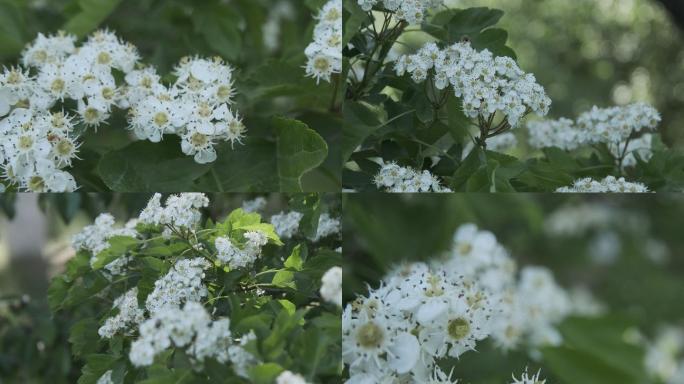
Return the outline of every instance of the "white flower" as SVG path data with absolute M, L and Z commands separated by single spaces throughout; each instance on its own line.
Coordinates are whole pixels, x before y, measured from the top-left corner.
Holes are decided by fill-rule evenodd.
M 335 218 L 331 217 L 328 213 L 322 213 L 319 217 L 318 225 L 316 234 L 311 240 L 315 242 L 319 241 L 324 238 L 329 236 L 340 232 L 341 224 L 339 218 Z
M 411 24 L 418 24 L 422 22 L 426 16 L 429 9 L 437 8 L 445 2 L 442 0 L 413 0 L 409 1 L 391 0 L 358 0 L 358 3 L 364 11 L 370 11 L 373 7 L 379 3 L 383 3 L 384 8 L 395 13 L 393 14 L 401 20 L 405 20 Z
M 224 318 L 213 321 L 204 307 L 197 302 L 189 301 L 182 308 L 172 305 L 166 306 L 154 313 L 151 318 L 143 322 L 139 328 L 140 338 L 132 343 L 129 357 L 132 364 L 136 366 L 148 366 L 152 364 L 156 355 L 173 346 L 180 348 L 186 348 L 186 353 L 195 360 L 201 362 L 210 357 L 221 363 L 228 363 L 231 359 L 229 352 L 232 342 L 229 318 Z
M 174 227 L 191 229 L 198 225 L 202 215 L 199 208 L 207 207 L 209 203 L 208 197 L 201 193 L 185 193 L 169 196 L 166 200 L 163 207 L 161 203 L 161 194 L 156 193 L 150 200 L 139 216 L 139 222 L 144 224 L 159 225 L 169 225 Z
M 548 113 L 551 102 L 543 87 L 537 83 L 534 75 L 524 73 L 512 59 L 507 57 L 496 57 L 488 50 L 478 51 L 472 48 L 469 42 L 459 42 L 441 51 L 435 43 L 426 43 L 416 54 L 400 57 L 394 67 L 398 75 L 410 72 L 415 82 L 424 82 L 429 74 L 433 74 L 436 88 L 443 89 L 450 83 L 456 96 L 463 100 L 463 111 L 470 118 L 488 119 L 498 112 L 502 113 L 511 127 L 516 127 L 524 116 L 531 112 L 544 116 Z
M 247 200 L 243 201 L 242 205 L 242 209 L 246 212 L 250 213 L 251 212 L 259 212 L 264 210 L 267 204 L 267 200 L 263 197 L 259 196 L 251 200 Z
M 342 307 L 342 268 L 337 266 L 331 268 L 322 276 L 321 280 L 322 284 L 320 290 L 321 297 L 326 301 L 335 304 L 340 307 Z
M 137 299 L 138 291 L 137 287 L 134 287 L 118 298 L 114 301 L 113 308 L 118 309 L 118 313 L 114 316 L 107 319 L 102 327 L 98 328 L 98 334 L 103 338 L 110 338 L 120 331 L 128 331 L 131 327 L 141 323 L 144 319 L 144 310 L 139 308 Z
M 520 380 L 516 379 L 514 375 L 512 376 L 513 380 L 514 381 L 510 384 L 545 384 L 547 380 L 541 379 L 540 378 L 540 371 L 539 371 L 534 375 L 529 375 L 526 368 L 524 373 L 521 375 Z
M 222 263 L 227 265 L 232 269 L 249 267 L 254 263 L 261 252 L 261 247 L 267 244 L 268 240 L 265 234 L 259 231 L 248 231 L 243 234 L 246 241 L 245 245 L 242 249 L 235 244 L 227 237 L 217 237 L 215 241 L 215 246 L 217 250 L 217 257 Z
M 451 192 L 449 188 L 441 186 L 439 179 L 428 171 L 420 172 L 414 169 L 407 167 L 402 167 L 393 162 L 387 163 L 382 162 L 379 173 L 374 178 L 374 183 L 379 189 L 383 189 L 392 193 L 399 193 L 436 192 L 440 193 Z
M 72 246 L 77 250 L 84 250 L 91 253 L 90 264 L 94 263 L 98 254 L 106 249 L 110 248 L 109 239 L 116 236 L 123 236 L 136 237 L 138 234 L 135 229 L 128 226 L 121 228 L 115 227 L 115 219 L 110 213 L 102 213 L 95 219 L 94 224 L 85 227 L 77 234 L 72 237 Z
M 305 384 L 307 383 L 304 377 L 298 374 L 286 370 L 279 374 L 279 375 L 276 379 L 276 384 Z
M 152 315 L 168 306 L 180 306 L 182 303 L 199 301 L 208 295 L 208 291 L 202 280 L 205 277 L 204 270 L 210 267 L 210 263 L 202 257 L 191 259 L 184 259 L 178 260 L 167 274 L 154 283 L 154 290 L 147 296 L 146 303 L 146 308 Z
M 281 239 L 288 239 L 294 236 L 297 232 L 299 228 L 299 224 L 303 216 L 304 215 L 296 211 L 292 211 L 287 213 L 283 212 L 272 216 L 270 219 L 270 223 L 273 224 L 275 230 L 278 235 Z
M 395 382 L 420 383 L 454 383 L 453 372 L 447 375 L 438 368 L 437 363 L 448 357 L 457 358 L 476 349 L 481 341 L 491 337 L 495 345 L 504 350 L 515 349 L 522 344 L 533 349 L 548 345 L 558 345 L 562 339 L 555 325 L 576 310 L 568 295 L 555 281 L 550 271 L 542 267 L 525 267 L 516 279 L 516 264 L 491 232 L 479 230 L 474 224 L 466 224 L 457 229 L 451 249 L 431 263 L 407 263 L 394 266 L 385 277 L 378 288 L 369 288 L 368 294 L 345 306 L 342 317 L 343 361 L 349 367 L 350 383 L 390 383 Z
M 314 41 L 307 46 L 305 50 L 305 54 L 308 59 L 306 66 L 306 75 L 316 79 L 317 84 L 322 80 L 330 82 L 333 73 L 340 73 L 342 68 L 342 0 L 329 0 L 320 10 L 317 16 L 318 22 L 314 29 Z
M 622 177 L 618 179 L 613 176 L 607 176 L 607 177 L 599 181 L 589 178 L 580 179 L 575 181 L 572 186 L 558 188 L 555 192 L 562 193 L 646 193 L 650 192 L 646 185 L 636 182 L 628 182 Z

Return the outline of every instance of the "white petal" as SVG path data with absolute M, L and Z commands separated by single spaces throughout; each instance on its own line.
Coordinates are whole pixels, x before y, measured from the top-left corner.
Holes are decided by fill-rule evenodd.
M 391 353 L 389 360 L 389 364 L 397 373 L 402 374 L 409 372 L 416 364 L 420 355 L 420 346 L 416 337 L 408 333 L 403 333 L 396 338 L 393 344 L 389 349 Z
M 431 322 L 446 312 L 448 308 L 448 304 L 440 300 L 431 300 L 421 306 L 418 311 L 416 317 L 419 322 L 423 324 L 426 324 Z

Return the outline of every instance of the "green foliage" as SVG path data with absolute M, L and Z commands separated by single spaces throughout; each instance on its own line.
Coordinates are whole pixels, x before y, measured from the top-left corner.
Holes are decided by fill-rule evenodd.
M 450 88 L 438 91 L 430 78 L 418 85 L 407 75 L 398 77 L 388 56 L 390 46 L 402 53 L 413 53 L 426 42 L 435 42 L 442 47 L 466 40 L 477 50 L 488 50 L 497 56 L 508 56 L 518 61 L 518 56 L 508 44 L 509 33 L 497 25 L 506 24 L 519 33 L 521 28 L 512 21 L 523 18 L 520 11 L 511 10 L 515 16 L 506 18 L 502 10 L 479 6 L 484 2 L 468 1 L 457 3 L 464 8 L 450 8 L 430 14 L 420 26 L 393 21 L 379 29 L 383 20 L 393 16 L 388 12 L 364 13 L 351 1 L 344 4 L 349 17 L 345 34 L 350 46 L 342 52 L 346 59 L 357 64 L 350 69 L 343 115 L 345 120 L 342 143 L 344 187 L 362 192 L 377 190 L 372 180 L 379 170 L 378 160 L 432 173 L 446 186 L 457 192 L 552 192 L 561 187 L 570 186 L 575 180 L 590 177 L 598 181 L 608 176 L 623 177 L 628 181 L 644 183 L 651 191 L 681 191 L 684 186 L 684 154 L 678 149 L 671 149 L 661 143 L 658 134 L 654 135 L 653 156 L 646 160 L 639 158 L 635 165 L 623 166 L 622 159 L 612 154 L 606 145 L 587 146 L 573 151 L 563 151 L 555 147 L 533 152 L 524 142 L 526 138 L 524 121 L 519 127 L 504 129 L 490 136 L 489 125 L 484 136 L 490 138 L 508 130 L 514 133 L 520 144 L 505 154 L 486 149 L 479 139 L 483 134 L 482 122 L 475 122 L 463 113 L 461 99 L 455 96 Z M 547 74 L 557 67 L 539 68 L 530 58 L 520 58 L 522 68 L 528 72 L 528 66 Z M 541 13 L 542 5 L 531 2 L 523 7 Z M 544 57 L 546 50 L 540 46 L 535 52 L 525 51 L 528 55 Z M 557 79 L 545 76 L 542 85 L 557 84 Z M 505 2 L 490 0 L 487 4 L 498 4 L 510 10 Z M 372 17 L 376 23 L 375 28 L 369 27 Z M 606 106 L 614 101 L 604 101 L 598 105 Z M 481 132 L 476 132 L 473 126 L 478 126 Z M 557 6 L 563 9 L 573 7 Z
M 332 237 L 313 243 L 302 232 L 287 240 L 280 239 L 271 224 L 263 221 L 260 214 L 235 209 L 226 216 L 219 215 L 216 221 L 206 220 L 192 232 L 174 227 L 170 236 L 160 236 L 162 228 L 146 225 L 138 225 L 139 237 L 114 236 L 108 239 L 109 247 L 95 255 L 82 250 L 69 261 L 64 272 L 54 278 L 49 287 L 49 299 L 54 315 L 69 318 L 68 339 L 75 361 L 83 364 L 78 384 L 94 383 L 106 372 L 112 369 L 112 379 L 117 383 L 238 383 L 243 382 L 272 383 L 277 375 L 285 369 L 305 375 L 310 383 L 338 381 L 341 374 L 341 322 L 339 309 L 334 305 L 323 301 L 319 293 L 322 275 L 332 266 L 341 265 L 341 255 L 331 250 L 340 246 L 339 238 Z M 148 367 L 134 367 L 128 359 L 131 342 L 138 338 L 138 332 L 119 333 L 110 339 L 99 337 L 98 330 L 106 319 L 117 313 L 111 302 L 133 287 L 137 287 L 140 308 L 155 286 L 155 281 L 164 276 L 179 258 L 205 257 L 211 264 L 203 280 L 210 294 L 202 302 L 214 318 L 229 317 L 234 338 L 239 339 L 251 331 L 255 331 L 256 339 L 244 346 L 259 362 L 249 367 L 245 377 L 240 377 L 230 364 L 221 364 L 210 358 L 202 364 L 194 363 L 182 348 L 171 348 L 156 358 L 154 364 Z M 245 242 L 243 234 L 248 231 L 259 231 L 266 235 L 268 242 L 252 267 L 229 270 L 218 260 L 214 240 L 220 236 L 229 237 L 232 243 L 241 247 Z M 334 201 L 314 194 L 289 196 L 290 208 L 300 210 L 308 219 L 301 224 L 316 233 L 320 210 L 336 209 Z M 122 257 L 132 257 L 122 275 L 112 276 L 104 266 Z
M 326 82 L 316 83 L 313 79 L 305 77 L 304 65 L 307 61 L 303 51 L 311 41 L 316 9 L 291 4 L 292 12 L 283 17 L 275 16 L 271 0 L 237 0 L 228 5 L 219 0 L 188 2 L 184 0 L 157 1 L 147 0 L 78 0 L 48 1 L 43 8 L 29 6 L 27 1 L 1 0 L 0 5 L 0 59 L 7 67 L 16 64 L 20 52 L 38 33 L 51 34 L 61 28 L 82 38 L 100 28 L 108 28 L 139 48 L 144 63 L 156 66 L 166 82 L 173 81 L 172 68 L 182 56 L 221 56 L 235 69 L 236 109 L 244 119 L 247 132 L 242 144 L 223 143 L 217 147 L 218 159 L 210 164 L 199 164 L 181 152 L 179 138 L 169 134 L 159 143 L 135 141 L 128 130 L 125 113 L 115 109 L 108 125 L 95 131 L 79 126 L 78 131 L 83 133 L 78 159 L 69 170 L 83 191 L 159 192 L 198 191 L 234 192 L 253 191 L 337 191 L 341 184 L 339 152 L 340 116 L 341 88 Z M 272 17 L 278 17 L 278 35 L 265 36 L 262 27 Z M 276 44 L 266 46 L 265 39 Z

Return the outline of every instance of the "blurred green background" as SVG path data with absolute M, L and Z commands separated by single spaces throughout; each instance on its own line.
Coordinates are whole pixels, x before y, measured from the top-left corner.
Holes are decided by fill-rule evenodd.
M 479 353 L 465 354 L 455 366 L 455 376 L 472 383 L 500 383 L 529 364 L 535 370 L 541 367 L 549 383 L 588 384 L 654 383 L 643 368 L 644 345 L 637 341 L 642 337 L 649 339 L 666 323 L 684 328 L 684 239 L 681 235 L 681 223 L 684 216 L 684 195 L 621 196 L 528 194 L 491 196 L 483 194 L 434 195 L 397 195 L 363 194 L 345 196 L 343 206 L 344 292 L 346 301 L 366 292 L 366 283 L 376 287 L 388 267 L 401 260 L 427 260 L 450 247 L 454 231 L 461 224 L 474 223 L 484 230 L 492 231 L 519 265 L 540 265 L 550 267 L 562 287 L 588 289 L 607 309 L 606 315 L 595 319 L 569 319 L 559 326 L 566 340 L 562 348 L 543 349 L 541 361 L 531 360 L 525 353 L 517 352 L 504 355 L 487 342 L 477 346 Z

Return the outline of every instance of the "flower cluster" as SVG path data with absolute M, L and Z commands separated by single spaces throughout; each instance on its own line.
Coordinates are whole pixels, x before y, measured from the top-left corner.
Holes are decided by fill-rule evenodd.
M 95 220 L 94 224 L 85 227 L 77 234 L 72 237 L 72 245 L 74 249 L 87 251 L 91 253 L 91 257 L 90 261 L 91 265 L 97 260 L 96 255 L 110 247 L 109 239 L 116 236 L 121 236 L 136 237 L 138 234 L 135 228 L 138 220 L 131 220 L 122 228 L 115 228 L 115 218 L 110 213 L 101 213 Z M 121 268 L 127 264 L 128 258 L 124 256 L 108 264 L 105 269 L 113 275 L 119 275 L 121 272 Z
M 316 233 L 310 240 L 317 242 L 324 238 L 340 232 L 341 224 L 339 218 L 333 218 L 330 214 L 326 213 L 322 213 L 319 218 L 319 220 Z
M 274 215 L 270 218 L 270 222 L 274 227 L 276 232 L 281 239 L 288 239 L 292 237 L 296 234 L 299 229 L 299 224 L 303 216 L 300 212 L 292 211 L 288 212 L 282 212 L 278 214 Z
M 322 284 L 320 291 L 321 297 L 326 301 L 335 304 L 340 307 L 342 307 L 342 268 L 337 266 L 329 269 L 321 278 Z
M 21 60 L 23 67 L 7 67 L 0 75 L 0 118 L 6 115 L 0 122 L 0 161 L 5 169 L 4 179 L 26 190 L 41 192 L 57 192 L 72 191 L 77 188 L 74 178 L 65 170 L 76 157 L 79 145 L 76 124 L 96 128 L 106 123 L 115 108 L 129 110 L 129 127 L 138 138 L 158 142 L 164 134 L 175 134 L 182 138 L 181 150 L 201 164 L 216 160 L 214 145 L 218 141 L 240 142 L 246 130 L 238 115 L 230 109 L 234 92 L 231 67 L 219 59 L 183 58 L 177 66 L 174 73 L 176 80 L 170 87 L 164 84 L 154 68 L 141 66 L 137 47 L 118 38 L 114 33 L 105 30 L 95 32 L 80 46 L 76 47 L 76 37 L 63 33 L 47 36 L 41 34 L 23 50 Z M 73 102 L 77 116 L 65 113 L 63 109 Z
M 139 139 L 146 139 L 152 142 L 159 142 L 165 134 L 175 134 L 181 137 L 181 149 L 185 154 L 194 156 L 194 160 L 199 163 L 208 163 L 216 160 L 215 142 L 220 141 L 240 142 L 246 130 L 239 116 L 230 109 L 234 92 L 232 76 L 232 68 L 217 57 L 210 60 L 196 57 L 184 57 L 175 69 L 176 82 L 170 87 L 163 85 L 153 68 L 143 68 L 127 74 L 127 102 L 130 106 L 129 117 L 130 128 Z
M 444 358 L 458 358 L 465 353 L 475 350 L 478 342 L 491 337 L 499 347 L 505 350 L 515 348 L 523 344 L 532 348 L 548 345 L 558 345 L 561 336 L 554 326 L 574 310 L 568 294 L 556 284 L 550 271 L 540 267 L 525 267 L 517 276 L 515 262 L 490 232 L 480 230 L 474 225 L 468 224 L 460 227 L 455 234 L 453 245 L 444 257 L 429 263 L 414 263 L 399 265 L 387 274 L 378 289 L 370 289 L 367 296 L 359 298 L 345 307 L 343 314 L 343 360 L 349 366 L 350 382 L 404 382 L 408 383 L 439 382 L 452 383 L 451 376 L 440 370 L 438 363 Z M 539 378 L 523 375 L 522 381 Z
M 385 189 L 389 192 L 396 193 L 434 192 L 444 193 L 452 191 L 446 187 L 442 187 L 438 178 L 426 170 L 420 172 L 412 168 L 400 166 L 392 161 L 388 163 L 383 163 L 378 173 L 374 178 L 374 184 L 380 189 Z
M 659 330 L 654 340 L 646 342 L 646 353 L 644 357 L 644 364 L 647 371 L 651 376 L 659 382 L 667 384 L 675 384 L 684 381 L 684 332 L 679 328 L 671 326 L 666 326 Z
M 618 179 L 613 176 L 608 176 L 602 180 L 598 181 L 591 178 L 586 178 L 575 181 L 572 186 L 559 188 L 555 191 L 558 193 L 648 193 L 649 189 L 646 185 L 636 182 L 628 182 L 622 177 Z
M 235 244 L 227 237 L 218 237 L 215 241 L 215 246 L 217 250 L 217 258 L 231 269 L 250 267 L 254 263 L 261 252 L 261 247 L 267 244 L 268 240 L 264 233 L 257 231 L 249 231 L 243 234 L 246 241 L 244 247 L 242 248 Z
M 298 374 L 294 373 L 290 371 L 283 371 L 276 379 L 276 384 L 305 384 L 307 383 L 304 377 Z
M 342 0 L 329 0 L 320 10 L 317 17 L 318 21 L 314 29 L 313 41 L 305 48 L 305 55 L 309 58 L 305 67 L 307 76 L 315 77 L 317 84 L 321 79 L 330 82 L 333 73 L 340 73 L 342 69 Z
M 242 209 L 246 212 L 250 213 L 255 212 L 260 212 L 264 210 L 267 204 L 267 200 L 261 196 L 259 196 L 251 200 L 245 200 L 242 205 Z
M 383 7 L 388 10 L 394 12 L 394 15 L 400 20 L 404 20 L 411 24 L 420 24 L 425 18 L 429 9 L 436 8 L 444 4 L 444 0 L 411 0 L 407 1 L 393 0 L 358 0 L 358 3 L 364 11 L 371 11 L 374 6 L 381 2 Z
M 645 103 L 635 103 L 626 106 L 601 109 L 595 106 L 591 110 L 580 115 L 576 122 L 565 117 L 558 120 L 536 121 L 528 123 L 529 139 L 529 144 L 535 148 L 557 147 L 568 151 L 587 145 L 602 143 L 607 144 L 613 155 L 617 158 L 624 158 L 621 166 L 626 167 L 636 165 L 636 152 L 647 161 L 651 155 L 652 134 L 643 132 L 656 129 L 661 117 L 657 110 Z
M 140 338 L 132 343 L 129 355 L 130 361 L 136 366 L 148 366 L 152 364 L 156 355 L 173 346 L 181 348 L 185 347 L 187 354 L 200 363 L 209 357 L 213 358 L 222 363 L 230 361 L 229 348 L 233 342 L 230 329 L 230 321 L 227 317 L 214 321 L 206 310 L 200 303 L 189 301 L 181 309 L 177 306 L 171 306 L 165 307 L 154 313 L 152 317 L 141 324 L 139 328 Z
M 210 263 L 205 259 L 201 257 L 190 259 L 182 259 L 178 260 L 167 274 L 154 282 L 154 290 L 147 296 L 146 303 L 146 307 L 150 314 L 154 314 L 166 307 L 171 306 L 177 307 L 186 302 L 196 302 L 207 296 L 208 292 L 207 288 L 202 281 L 204 277 L 204 270 L 210 267 Z
M 258 342 L 255 331 L 230 329 L 231 321 L 216 301 L 232 298 L 230 290 L 215 282 L 226 273 L 233 273 L 227 268 L 243 268 L 240 284 L 235 286 L 235 297 L 244 305 L 253 305 L 243 292 L 265 300 L 270 288 L 259 288 L 270 284 L 255 281 L 254 261 L 266 252 L 270 259 L 273 254 L 265 246 L 275 236 L 270 225 L 262 222 L 259 215 L 248 215 L 237 209 L 222 224 L 201 226 L 201 209 L 209 204 L 207 196 L 196 192 L 169 196 L 164 202 L 159 194 L 155 194 L 137 218 L 124 228 L 116 227 L 114 219 L 110 214 L 101 214 L 93 224 L 74 237 L 73 246 L 84 252 L 77 256 L 80 274 L 82 259 L 109 250 L 107 257 L 121 244 L 125 244 L 126 253 L 118 256 L 113 263 L 125 260 L 123 272 L 129 272 L 99 292 L 103 295 L 115 292 L 111 309 L 105 304 L 98 332 L 101 339 L 125 339 L 127 357 L 135 368 L 153 366 L 158 355 L 173 349 L 181 349 L 189 359 L 194 371 L 200 374 L 208 358 L 228 366 L 240 377 L 249 378 L 253 367 L 261 362 L 260 357 L 252 352 Z M 332 310 L 342 306 L 342 270 L 340 266 L 331 268 L 320 277 L 320 288 L 312 282 L 310 295 L 314 298 L 320 292 L 319 303 L 330 302 Z M 340 220 L 324 213 L 320 215 L 317 234 L 309 240 L 318 241 L 340 232 Z M 279 382 L 305 383 L 297 373 L 280 375 Z M 114 370 L 103 373 L 97 381 L 105 384 L 116 380 Z M 267 200 L 258 198 L 245 204 L 261 210 Z M 108 277 L 107 270 L 97 269 L 86 273 Z M 115 239 L 114 236 L 130 236 L 134 239 Z M 302 214 L 282 214 L 300 218 Z M 277 299 L 284 297 L 277 289 Z M 116 284 L 125 281 L 126 285 Z
M 155 193 L 146 206 L 139 215 L 139 222 L 143 224 L 169 226 L 191 229 L 198 224 L 201 218 L 201 213 L 199 209 L 208 206 L 209 202 L 208 198 L 202 193 L 185 193 L 178 195 L 168 196 L 163 207 L 161 203 L 161 194 Z
M 468 117 L 487 120 L 499 111 L 504 115 L 507 123 L 512 127 L 517 126 L 522 118 L 532 111 L 541 116 L 548 114 L 551 102 L 542 86 L 537 83 L 534 75 L 523 72 L 514 60 L 508 57 L 496 57 L 488 50 L 478 51 L 472 48 L 469 42 L 460 42 L 441 50 L 436 43 L 426 43 L 416 54 L 402 56 L 395 62 L 395 70 L 400 77 L 407 72 L 411 74 L 414 81 L 420 83 L 426 81 L 434 82 L 435 88 L 442 90 L 451 85 L 456 96 L 463 99 L 463 110 Z
M 113 304 L 113 308 L 118 309 L 118 313 L 114 316 L 107 319 L 102 327 L 98 328 L 98 334 L 103 338 L 112 338 L 117 332 L 126 331 L 139 324 L 144 320 L 144 310 L 139 307 L 137 296 L 139 291 L 136 286 L 121 296 L 116 299 Z

